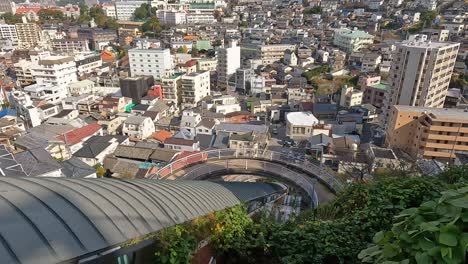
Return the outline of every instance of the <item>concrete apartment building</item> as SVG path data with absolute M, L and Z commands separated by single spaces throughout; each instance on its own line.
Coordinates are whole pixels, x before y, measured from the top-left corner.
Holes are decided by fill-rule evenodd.
M 0 24 L 0 39 L 8 39 L 12 41 L 14 45 L 18 44 L 18 37 L 15 25 L 5 24 Z
M 102 50 L 105 46 L 109 45 L 109 43 L 114 42 L 118 39 L 116 30 L 109 29 L 95 28 L 79 28 L 77 31 L 78 38 L 83 40 L 87 40 L 89 41 L 90 49 L 98 50 Z
M 41 40 L 41 30 L 39 26 L 35 23 L 27 23 L 25 19 L 23 19 L 23 23 L 19 23 L 15 25 L 18 38 L 19 47 L 23 49 L 27 49 L 32 48 L 37 46 L 37 45 Z
M 336 30 L 334 35 L 333 44 L 337 46 L 343 50 L 349 53 L 358 51 L 364 48 L 368 45 L 373 43 L 374 36 L 363 31 L 346 29 L 347 28 Z
M 67 53 L 83 52 L 87 52 L 90 51 L 89 46 L 89 41 L 86 39 L 56 39 L 51 41 L 51 47 L 56 51 Z
M 35 79 L 38 84 L 44 84 L 61 85 L 65 86 L 70 83 L 77 81 L 77 72 L 76 63 L 73 57 L 63 56 L 49 56 L 45 58 L 40 60 L 37 64 L 33 64 L 31 68 L 32 75 Z
M 284 44 L 275 44 L 271 45 L 263 45 L 259 46 L 258 51 L 259 56 L 262 60 L 262 64 L 266 65 L 267 64 L 271 64 L 274 62 L 279 61 L 284 58 L 284 55 L 286 50 L 290 50 L 292 51 L 296 49 L 296 45 Z
M 408 153 L 414 158 L 437 159 L 443 161 L 453 161 L 457 152 L 468 153 L 468 111 L 460 109 L 453 109 L 417 107 L 397 105 L 392 107 L 389 119 L 387 130 L 386 145 L 392 148 L 402 149 Z
M 147 5 L 148 1 L 118 1 L 120 2 L 115 2 L 115 8 L 116 18 L 119 20 L 132 20 L 133 18 L 134 11 L 138 8 L 143 4 L 146 3 Z
M 159 80 L 170 77 L 173 73 L 173 60 L 170 53 L 169 49 L 156 48 L 152 48 L 146 49 L 141 46 L 139 48 L 138 44 L 137 47 L 129 50 L 128 52 L 129 56 L 129 60 L 130 70 L 132 76 L 138 76 L 149 75 L 153 76 L 155 80 Z
M 179 104 L 179 90 L 181 85 L 182 79 L 182 75 L 180 74 L 174 74 L 167 78 L 162 78 L 161 82 L 161 86 L 163 95 L 163 100 L 165 101 L 172 102 L 176 104 Z
M 210 73 L 207 71 L 203 72 L 199 72 L 188 74 L 182 76 L 181 84 L 181 88 L 182 104 L 186 107 L 191 107 L 196 106 L 198 102 L 199 102 L 205 97 L 210 95 Z
M 388 118 L 388 111 L 392 105 L 403 105 L 441 108 L 443 106 L 460 45 L 459 43 L 441 42 L 434 42 L 426 41 L 427 37 L 423 35 L 417 35 L 409 40 L 398 43 L 390 72 L 390 92 L 388 97 L 385 101 L 384 118 Z
M 347 108 L 349 108 L 353 106 L 360 105 L 362 104 L 363 96 L 363 91 L 349 87 L 346 85 L 341 89 L 340 106 Z
M 10 12 L 14 11 L 12 9 L 12 1 L 8 0 L 0 0 L 0 14 L 2 14 Z
M 226 88 L 229 86 L 229 82 L 236 72 L 236 70 L 240 68 L 241 64 L 241 52 L 240 48 L 235 41 L 230 42 L 228 47 L 225 47 L 218 49 L 217 56 L 217 64 L 218 82 L 218 86 L 222 88 Z

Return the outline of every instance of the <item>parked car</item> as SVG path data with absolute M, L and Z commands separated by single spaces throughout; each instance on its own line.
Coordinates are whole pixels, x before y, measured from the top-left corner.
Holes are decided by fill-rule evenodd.
M 294 140 L 288 138 L 288 139 L 283 140 L 283 147 L 291 147 L 295 146 L 295 144 Z

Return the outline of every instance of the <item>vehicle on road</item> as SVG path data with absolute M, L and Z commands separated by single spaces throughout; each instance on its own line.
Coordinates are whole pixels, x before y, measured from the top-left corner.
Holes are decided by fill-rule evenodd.
M 294 140 L 288 138 L 286 139 L 285 139 L 282 141 L 283 147 L 291 147 L 295 146 L 295 144 Z

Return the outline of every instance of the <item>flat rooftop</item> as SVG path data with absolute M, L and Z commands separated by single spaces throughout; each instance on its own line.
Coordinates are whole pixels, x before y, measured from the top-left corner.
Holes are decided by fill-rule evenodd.
M 427 112 L 428 114 L 432 114 L 435 118 L 436 119 L 444 119 L 459 120 L 463 120 L 468 123 L 468 111 L 463 109 L 449 108 L 439 108 L 421 107 L 417 107 L 402 105 L 395 105 L 397 106 L 393 106 L 399 111 L 404 111 L 421 112 Z

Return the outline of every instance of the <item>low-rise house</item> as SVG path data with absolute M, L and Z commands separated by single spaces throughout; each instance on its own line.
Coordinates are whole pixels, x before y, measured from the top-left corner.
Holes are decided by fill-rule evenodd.
M 253 132 L 248 132 L 250 133 L 238 134 L 231 134 L 229 137 L 229 148 L 234 149 L 258 149 L 258 142 L 255 141 L 255 137 Z
M 140 116 L 144 114 L 150 107 L 150 105 L 143 104 L 139 104 L 135 106 L 131 109 L 131 114 Z
M 96 123 L 91 124 L 87 125 L 80 128 L 76 128 L 60 135 L 56 136 L 55 140 L 50 140 L 47 149 L 52 156 L 57 159 L 66 160 L 71 158 L 72 154 L 82 148 L 83 144 L 86 140 L 92 136 L 97 135 L 102 135 L 102 127 Z
M 73 82 L 68 84 L 68 89 L 69 93 L 73 96 L 78 96 L 86 94 L 93 94 L 95 91 L 95 84 L 93 81 L 87 80 L 81 80 L 83 81 Z
M 346 85 L 341 89 L 340 106 L 347 108 L 351 108 L 350 107 L 362 104 L 363 94 L 364 93 L 360 90 L 354 89 L 353 87 L 349 87 Z
M 199 142 L 195 140 L 186 139 L 182 138 L 170 137 L 172 138 L 167 138 L 164 142 L 164 147 L 170 149 L 184 151 L 199 151 L 200 149 Z
M 361 72 L 365 73 L 368 72 L 373 72 L 377 69 L 380 64 L 382 60 L 382 56 L 380 54 L 374 53 L 364 53 L 362 60 Z
M 142 96 L 140 103 L 143 105 L 149 105 L 151 106 L 156 104 L 156 103 L 159 99 L 159 97 L 155 95 L 147 95 L 143 97 Z
M 107 112 L 116 113 L 125 112 L 126 110 L 126 106 L 131 103 L 131 98 L 123 97 L 116 98 L 110 97 L 104 97 L 98 105 L 99 111 L 102 112 Z
M 225 117 L 225 121 L 229 123 L 245 123 L 250 122 L 252 116 L 250 112 L 246 111 L 237 111 L 239 112 L 234 112 L 226 114 Z
M 159 143 L 164 143 L 165 140 L 171 137 L 172 137 L 172 133 L 166 130 L 161 130 L 154 132 L 152 136 L 153 140 L 154 140 Z
M 305 139 L 309 139 L 311 135 L 312 129 L 313 126 L 319 123 L 317 118 L 310 112 L 291 112 L 286 115 L 286 135 L 292 139 L 297 140 Z
M 60 104 L 63 99 L 67 97 L 67 90 L 65 86 L 54 85 L 50 84 L 34 84 L 25 87 L 24 90 L 31 98 L 31 99 L 36 101 L 40 101 L 44 100 L 51 104 Z
M 105 157 L 110 154 L 114 152 L 118 145 L 125 145 L 129 143 L 129 140 L 127 136 L 92 136 L 82 144 L 84 146 L 72 155 L 90 166 L 94 166 L 98 164 L 103 164 Z
M 77 110 L 81 113 L 87 113 L 91 112 L 92 108 L 97 104 L 96 98 L 94 95 L 88 94 L 83 94 L 83 95 L 67 97 L 68 98 L 63 99 L 62 104 L 63 109 L 67 110 L 71 110 L 75 109 Z
M 99 125 L 101 125 L 103 129 L 103 134 L 108 135 L 116 135 L 122 131 L 123 124 L 127 118 L 128 117 L 122 116 L 110 116 L 112 117 L 104 118 L 102 119 L 97 121 Z
M 215 132 L 215 127 L 217 123 L 215 120 L 206 118 L 202 118 L 202 120 L 197 124 L 196 129 L 196 135 L 213 135 Z
M 27 149 L 21 152 L 14 154 L 14 159 L 21 165 L 26 176 L 31 177 L 62 177 L 61 171 L 62 167 L 46 150 L 40 147 L 36 147 L 31 149 Z
M 336 104 L 324 103 L 314 103 L 312 112 L 317 119 L 322 120 L 334 120 L 336 119 L 337 111 L 337 106 Z
M 61 163 L 62 168 L 61 169 L 62 176 L 68 178 L 95 178 L 97 177 L 96 173 L 96 169 L 95 169 L 89 165 L 79 159 L 75 158 L 71 158 L 71 159 L 65 161 Z
M 395 154 L 392 149 L 382 148 L 371 145 L 369 145 L 366 152 L 368 156 L 370 162 L 371 172 L 375 171 L 375 170 L 380 168 L 387 169 L 394 169 L 398 168 L 399 164 L 399 162 L 398 158 Z
M 155 131 L 155 127 L 153 122 L 150 117 L 136 116 L 130 116 L 123 122 L 122 134 L 128 136 L 132 140 L 136 141 L 145 139 L 151 136 Z
M 197 113 L 192 110 L 187 110 L 183 111 L 180 125 L 180 129 L 186 131 L 192 135 L 193 138 L 196 134 L 196 128 L 198 125 L 202 120 L 201 114 Z

